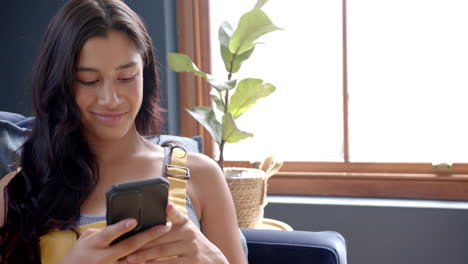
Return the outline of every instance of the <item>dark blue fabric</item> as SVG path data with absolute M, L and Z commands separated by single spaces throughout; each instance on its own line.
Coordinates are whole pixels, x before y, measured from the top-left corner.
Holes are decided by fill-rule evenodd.
M 339 233 L 332 231 L 317 232 L 297 231 L 261 230 L 259 229 L 241 229 L 247 240 L 249 251 L 249 263 L 254 264 L 260 264 L 264 263 L 275 264 L 283 263 L 306 264 L 346 264 L 346 251 L 345 240 Z
M 0 179 L 4 176 L 9 172 L 17 168 L 17 162 L 19 158 L 19 153 L 15 151 L 22 145 L 26 137 L 29 132 L 29 128 L 32 123 L 33 118 L 26 118 L 22 115 L 6 112 L 0 111 Z
M 30 129 L 32 126 L 33 120 L 35 119 L 32 117 L 27 117 L 27 118 L 22 115 L 14 113 L 8 112 L 0 111 L 0 120 L 9 122 L 14 124 L 19 127 L 24 128 Z

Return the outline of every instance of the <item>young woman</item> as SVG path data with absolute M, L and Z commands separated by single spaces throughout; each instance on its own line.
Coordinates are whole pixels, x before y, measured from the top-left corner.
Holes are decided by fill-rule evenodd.
M 233 203 L 222 172 L 214 161 L 204 155 L 187 153 L 187 161 L 191 176 L 187 183 L 187 212 L 195 217 L 189 218 L 173 205 L 168 205 L 167 212 L 170 224 L 152 228 L 110 246 L 111 241 L 134 228 L 137 224 L 133 218 L 99 229 L 90 228 L 80 229 L 83 225 L 105 219 L 105 192 L 111 184 L 135 180 L 163 177 L 164 149 L 146 140 L 143 136 L 157 134 L 161 123 L 161 109 L 158 104 L 158 82 L 151 40 L 139 16 L 120 0 L 70 0 L 57 14 L 50 23 L 42 45 L 34 80 L 34 99 L 35 119 L 32 131 L 22 148 L 20 168 L 0 180 L 0 263 L 62 263 L 148 263 L 159 260 L 154 263 L 246 263 L 240 240 Z M 64 239 L 59 236 L 76 232 L 71 248 L 62 249 Z M 44 253 L 55 255 L 44 259 Z

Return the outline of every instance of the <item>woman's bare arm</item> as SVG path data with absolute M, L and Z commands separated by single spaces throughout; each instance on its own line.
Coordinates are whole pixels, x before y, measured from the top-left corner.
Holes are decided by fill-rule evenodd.
M 193 178 L 188 182 L 195 185 L 197 200 L 200 204 L 201 208 L 201 229 L 204 235 L 214 244 L 220 249 L 229 261 L 229 263 L 246 263 L 245 255 L 241 243 L 237 221 L 235 210 L 231 195 L 223 173 L 217 163 L 209 157 L 199 154 L 190 153 L 188 159 L 188 164 Z

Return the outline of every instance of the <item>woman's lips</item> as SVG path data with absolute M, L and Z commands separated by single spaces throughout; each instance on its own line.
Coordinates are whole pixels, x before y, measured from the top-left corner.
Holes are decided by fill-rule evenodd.
M 123 118 L 127 113 L 128 112 L 123 112 L 125 113 L 93 113 L 97 119 L 98 120 L 103 124 L 107 126 L 113 126 L 118 124 Z

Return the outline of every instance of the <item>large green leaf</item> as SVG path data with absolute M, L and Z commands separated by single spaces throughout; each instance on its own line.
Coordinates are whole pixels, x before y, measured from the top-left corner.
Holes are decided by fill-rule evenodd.
M 233 117 L 230 113 L 226 113 L 223 115 L 222 122 L 222 130 L 223 140 L 227 142 L 228 143 L 234 143 L 238 142 L 243 139 L 250 137 L 253 137 L 253 134 L 239 130 L 236 125 Z
M 224 103 L 221 98 L 222 94 L 221 92 L 216 90 L 212 90 L 210 94 L 211 97 L 215 103 L 216 106 L 219 111 L 224 112 L 225 112 L 225 107 Z
M 169 67 L 173 70 L 177 72 L 191 72 L 198 76 L 206 78 L 207 74 L 199 70 L 198 68 L 189 57 L 183 54 L 179 53 L 169 53 L 168 56 L 168 61 Z
M 221 124 L 216 118 L 216 116 L 212 108 L 206 107 L 194 107 L 186 110 L 192 115 L 193 119 L 194 118 L 206 128 L 215 141 L 219 144 L 221 143 L 221 134 L 222 130 L 221 128 Z
M 207 81 L 209 82 L 212 87 L 219 91 L 224 91 L 234 89 L 237 83 L 237 80 L 232 80 L 222 81 L 218 80 L 213 77 L 209 75 L 207 77 Z
M 223 21 L 220 26 L 218 32 L 218 38 L 221 46 L 229 47 L 229 43 L 231 38 L 234 31 L 234 30 L 231 24 L 227 21 Z
M 233 95 L 231 96 L 228 108 L 228 112 L 231 113 L 235 120 L 237 118 L 249 108 L 255 104 L 260 98 L 265 97 L 269 95 L 277 89 L 271 83 L 263 84 L 263 80 L 259 79 L 248 78 L 240 81 Z
M 229 44 L 229 49 L 231 53 L 236 54 L 241 54 L 251 49 L 256 45 L 255 41 L 261 36 L 265 34 L 276 30 L 280 30 L 281 28 L 275 26 L 264 12 L 258 8 L 254 8 L 254 9 L 248 12 L 241 16 L 239 23 L 237 28 L 233 34 Z
M 220 45 L 221 54 L 225 65 L 226 70 L 229 72 L 234 73 L 238 72 L 243 62 L 249 58 L 255 49 L 253 48 L 249 50 L 248 51 L 236 56 L 234 60 L 231 70 L 231 63 L 233 59 L 233 55 L 230 51 L 229 48 L 222 45 Z
M 218 33 L 218 38 L 220 42 L 220 49 L 222 58 L 227 72 L 235 73 L 238 72 L 243 61 L 247 60 L 253 52 L 253 48 L 250 50 L 241 54 L 238 54 L 235 58 L 229 50 L 229 44 L 234 30 L 232 26 L 228 21 L 224 21 L 220 26 Z

